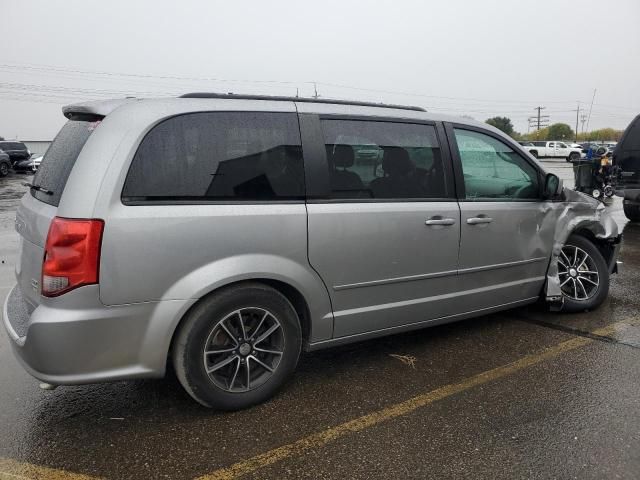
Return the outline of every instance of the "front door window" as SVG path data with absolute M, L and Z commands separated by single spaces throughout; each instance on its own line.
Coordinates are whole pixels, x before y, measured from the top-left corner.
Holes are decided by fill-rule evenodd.
M 463 169 L 466 200 L 501 200 L 505 201 L 522 200 L 531 200 L 539 198 L 539 183 L 537 170 L 521 156 L 506 144 L 488 135 L 474 131 L 461 129 L 454 129 L 457 144 Z

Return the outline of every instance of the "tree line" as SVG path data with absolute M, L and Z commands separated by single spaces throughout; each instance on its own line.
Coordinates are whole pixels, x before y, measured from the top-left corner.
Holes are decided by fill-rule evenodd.
M 569 142 L 573 142 L 576 137 L 575 132 L 570 125 L 563 123 L 556 123 L 532 132 L 524 134 L 516 132 L 511 121 L 508 117 L 495 116 L 486 120 L 486 123 L 495 127 L 502 131 L 516 140 L 563 140 Z M 577 134 L 577 141 L 617 141 L 621 138 L 623 131 L 611 128 L 604 128 Z

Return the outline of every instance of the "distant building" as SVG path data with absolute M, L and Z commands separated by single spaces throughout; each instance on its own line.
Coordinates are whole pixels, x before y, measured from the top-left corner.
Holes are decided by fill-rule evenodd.
M 41 155 L 45 153 L 52 141 L 48 140 L 20 140 L 25 144 L 32 154 L 37 154 Z

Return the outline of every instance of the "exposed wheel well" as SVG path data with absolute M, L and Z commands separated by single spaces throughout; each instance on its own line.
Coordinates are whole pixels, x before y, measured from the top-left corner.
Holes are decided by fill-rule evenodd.
M 244 280 L 222 286 L 210 292 L 192 305 L 184 314 L 176 326 L 173 333 L 167 358 L 167 363 L 170 363 L 171 356 L 171 352 L 175 338 L 189 312 L 204 299 L 222 290 L 239 285 L 243 283 L 262 283 L 276 290 L 287 298 L 294 308 L 300 321 L 302 332 L 303 343 L 306 343 L 310 337 L 311 329 L 310 311 L 304 296 L 294 287 L 284 282 L 271 279 L 258 278 L 254 279 Z
M 614 252 L 614 248 L 612 243 L 606 239 L 601 239 L 596 237 L 590 230 L 582 228 L 572 232 L 572 235 L 579 235 L 587 239 L 593 243 L 598 249 L 602 255 L 607 265 L 611 265 L 612 256 Z

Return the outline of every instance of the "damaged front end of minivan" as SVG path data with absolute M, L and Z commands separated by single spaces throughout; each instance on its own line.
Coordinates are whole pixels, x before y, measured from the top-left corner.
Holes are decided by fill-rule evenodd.
M 565 188 L 562 193 L 562 200 L 556 203 L 554 208 L 556 225 L 551 256 L 544 291 L 545 297 L 552 311 L 561 311 L 565 302 L 558 267 L 563 247 L 571 235 L 582 235 L 596 245 L 608 266 L 609 273 L 619 273 L 622 264 L 617 259 L 622 237 L 615 221 L 601 202 L 585 194 Z

